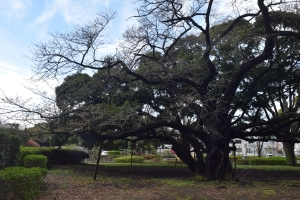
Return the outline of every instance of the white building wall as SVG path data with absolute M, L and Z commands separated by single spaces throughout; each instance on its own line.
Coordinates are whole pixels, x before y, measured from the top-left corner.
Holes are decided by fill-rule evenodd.
M 238 139 L 234 139 L 237 150 L 236 151 L 236 155 L 240 155 L 257 156 L 257 146 L 256 142 L 250 143 L 244 140 Z M 279 155 L 284 155 L 283 146 L 281 142 L 272 141 L 268 141 L 270 142 L 264 142 L 263 145 L 262 151 L 262 155 L 268 154 Z M 298 146 L 297 147 L 297 152 L 298 150 L 300 155 L 300 145 Z M 280 154 L 280 152 L 283 152 L 283 154 Z

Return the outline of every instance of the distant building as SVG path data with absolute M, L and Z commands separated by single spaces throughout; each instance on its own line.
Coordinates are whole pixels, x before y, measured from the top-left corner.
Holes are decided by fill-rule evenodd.
M 236 153 L 236 155 L 241 155 L 256 156 L 257 154 L 257 150 L 258 146 L 256 142 L 250 143 L 244 140 L 240 139 L 234 139 L 236 148 L 237 148 Z M 269 142 L 263 142 L 262 145 L 263 145 L 261 154 L 263 155 L 267 154 L 280 155 L 284 155 L 283 146 L 281 142 L 271 141 L 267 141 Z M 233 155 L 233 152 L 230 153 Z M 299 151 L 300 153 L 300 149 L 299 147 Z

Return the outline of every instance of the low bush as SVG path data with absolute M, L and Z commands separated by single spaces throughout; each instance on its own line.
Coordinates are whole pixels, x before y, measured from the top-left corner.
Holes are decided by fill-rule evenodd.
M 176 157 L 176 153 L 175 155 L 171 150 L 166 150 L 162 153 L 161 157 L 162 155 L 162 158 L 175 158 Z
M 142 163 L 144 162 L 144 158 L 141 156 L 132 156 L 132 162 L 131 160 L 131 156 L 122 156 L 124 157 L 115 158 L 114 161 L 116 163 L 132 163 L 130 162 L 135 163 Z
M 153 162 L 157 163 L 158 162 L 162 162 L 162 158 L 158 158 L 157 157 L 153 158 L 147 161 L 149 162 Z
M 51 148 L 45 147 L 22 147 L 21 145 L 20 150 L 20 152 L 18 158 L 18 165 L 23 166 L 24 164 L 23 160 L 25 156 L 30 155 L 43 155 L 49 158 L 51 155 Z
M 145 154 L 140 155 L 145 158 L 143 159 L 150 160 L 156 158 L 156 155 L 152 154 L 146 154 L 148 155 Z
M 235 159 L 236 161 L 244 158 L 241 156 L 236 156 Z M 234 156 L 229 156 L 230 161 L 233 162 L 234 162 Z
M 42 155 L 29 155 L 25 156 L 23 160 L 24 166 L 24 167 L 28 168 L 35 167 L 45 168 L 46 170 L 47 166 L 47 160 L 48 160 L 46 156 Z
M 24 144 L 22 145 L 25 147 L 40 147 L 40 145 L 36 142 L 33 140 L 29 140 Z
M 108 155 L 112 156 L 115 155 L 120 155 L 121 152 L 118 150 L 109 150 L 111 151 L 107 151 Z
M 258 158 L 250 159 L 249 162 L 250 165 L 286 165 L 286 159 L 283 157 L 270 157 L 266 158 Z
M 8 181 L 5 180 L 3 176 L 1 176 L 1 171 L 0 174 L 0 199 L 2 200 L 9 199 L 8 196 L 9 198 L 9 193 L 10 191 Z
M 181 160 L 177 160 L 179 159 L 175 160 L 165 160 L 166 163 L 175 165 L 175 163 L 178 164 L 186 164 Z
M 18 165 L 22 166 L 24 165 L 24 161 L 23 160 L 25 156 L 30 155 L 43 155 L 47 157 L 49 163 L 62 164 L 79 164 L 84 159 L 89 158 L 89 154 L 85 152 L 69 149 L 56 149 L 44 147 L 21 147 L 20 149 L 20 153 L 18 157 Z
M 0 170 L 6 167 L 16 166 L 17 162 L 20 149 L 19 148 L 21 143 L 21 139 L 19 137 L 11 135 L 0 130 Z
M 236 164 L 239 165 L 249 165 L 249 162 L 250 158 L 245 158 L 247 159 L 240 159 L 236 160 Z
M 49 158 L 48 156 L 48 159 L 50 163 L 61 164 L 80 164 L 83 159 L 89 158 L 89 154 L 85 152 L 81 151 L 65 149 L 51 149 L 51 154 Z
M 29 200 L 33 200 L 40 192 L 40 186 L 42 182 L 43 174 L 45 171 L 45 169 L 35 168 L 13 167 L 10 167 L 8 168 L 3 169 L 5 170 L 0 171 L 0 182 L 4 187 L 0 188 L 1 199 L 14 199 Z

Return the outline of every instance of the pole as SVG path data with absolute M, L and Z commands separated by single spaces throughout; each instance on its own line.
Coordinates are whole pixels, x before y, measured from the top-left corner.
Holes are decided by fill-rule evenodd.
M 133 152 L 133 143 L 131 141 L 131 169 L 132 167 L 132 158 L 133 154 L 132 156 Z M 133 138 L 132 136 L 132 140 L 133 142 Z
M 236 171 L 236 148 L 234 148 L 234 168 Z M 235 142 L 233 142 L 233 146 L 235 147 Z
M 100 143 L 98 155 L 96 167 L 94 176 L 94 180 L 96 180 L 97 172 L 98 172 L 98 168 L 100 160 L 101 154 L 103 143 L 103 138 Z

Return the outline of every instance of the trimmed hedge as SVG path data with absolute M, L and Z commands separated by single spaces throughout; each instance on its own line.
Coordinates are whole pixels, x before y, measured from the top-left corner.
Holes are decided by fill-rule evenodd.
M 146 154 L 148 155 L 145 154 L 140 155 L 146 159 L 146 160 L 150 160 L 156 158 L 156 155 L 152 154 Z
M 151 163 L 154 162 L 155 163 L 162 162 L 162 158 L 156 158 L 158 157 L 154 158 L 149 160 L 146 160 Z
M 25 147 L 21 146 L 20 148 L 20 152 L 18 158 L 18 165 L 23 166 L 24 164 L 23 160 L 25 156 L 30 155 L 43 155 L 49 158 L 51 155 L 52 149 L 48 147 Z
M 41 147 L 38 143 L 33 140 L 29 140 L 22 146 L 27 147 Z
M 258 158 L 250 159 L 249 162 L 250 165 L 286 165 L 286 158 L 282 157 L 271 157 L 267 158 Z
M 236 164 L 241 165 L 249 165 L 249 160 L 252 160 L 249 158 L 245 158 L 247 159 L 238 159 L 236 160 Z
M 89 154 L 85 152 L 75 150 L 63 149 L 51 149 L 51 155 L 48 159 L 50 163 L 61 164 L 80 164 L 83 159 L 89 158 Z
M 178 161 L 174 160 L 165 160 L 164 162 L 168 163 L 169 164 L 173 164 L 174 166 L 175 162 L 177 164 L 186 164 L 181 160 L 176 160 Z
M 115 158 L 114 161 L 116 163 L 131 163 L 131 156 L 122 156 L 124 157 Z M 141 156 L 132 156 L 132 163 L 142 163 L 144 162 L 144 158 Z
M 236 156 L 235 159 L 236 161 L 244 158 L 241 156 Z M 232 162 L 234 162 L 234 156 L 229 156 L 229 160 Z
M 8 167 L 1 171 L 0 172 L 0 179 L 1 185 L 5 186 L 0 188 L 0 199 L 15 199 L 28 200 L 32 200 L 37 196 L 40 194 L 40 187 L 45 170 L 38 168 L 11 167 Z
M 18 165 L 23 166 L 24 164 L 24 157 L 28 155 L 43 155 L 47 157 L 48 159 L 48 163 L 63 164 L 77 164 L 81 163 L 82 159 L 89 158 L 89 154 L 85 152 L 75 150 L 67 149 L 56 149 L 45 147 L 21 147 L 20 149 L 20 153 L 18 157 Z
M 48 160 L 46 156 L 42 155 L 29 155 L 25 156 L 23 160 L 24 166 L 24 167 L 28 168 L 35 167 L 45 168 L 46 170 L 47 166 L 47 160 Z
M 0 131 L 0 170 L 6 167 L 9 167 L 14 166 L 17 164 L 17 160 L 19 153 L 20 149 L 19 148 L 21 144 L 21 140 L 19 137 L 8 134 Z
M 106 152 L 108 152 L 108 155 L 120 155 L 121 152 L 118 150 L 111 150 Z

